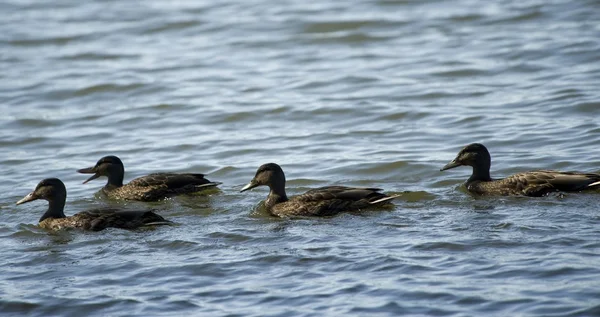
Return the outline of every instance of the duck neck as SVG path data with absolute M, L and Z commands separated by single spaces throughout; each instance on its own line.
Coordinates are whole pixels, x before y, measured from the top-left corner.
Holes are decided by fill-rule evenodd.
M 109 190 L 121 187 L 123 186 L 124 172 L 125 171 L 115 171 L 117 172 L 109 173 L 108 177 L 108 181 L 105 187 L 108 191 Z
M 470 183 L 476 181 L 490 181 L 492 180 L 490 176 L 490 164 L 489 162 L 485 164 L 481 164 L 474 166 L 473 167 L 473 171 L 471 176 L 466 183 Z
M 49 200 L 49 207 L 48 209 L 39 220 L 39 222 L 41 222 L 46 219 L 49 218 L 65 218 L 64 209 L 66 199 L 66 195 L 61 195 L 63 196 L 57 196 L 55 197 L 51 200 Z
M 285 190 L 285 183 L 281 183 L 283 184 L 278 184 L 278 186 L 271 186 L 269 194 L 266 201 L 265 200 L 265 204 L 267 208 L 268 209 L 272 208 L 276 204 L 288 201 L 288 199 Z

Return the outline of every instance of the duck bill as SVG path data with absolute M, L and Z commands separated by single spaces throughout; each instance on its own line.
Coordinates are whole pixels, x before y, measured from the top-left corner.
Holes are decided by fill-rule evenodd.
M 35 192 L 31 192 L 20 200 L 16 202 L 16 205 L 18 205 L 26 203 L 32 201 L 37 200 L 38 198 L 35 194 Z
M 440 171 L 443 171 L 457 167 L 463 165 L 460 163 L 455 159 L 453 160 L 440 169 Z
M 254 188 L 260 185 L 259 184 L 259 183 L 254 180 L 252 180 L 239 191 L 242 192 L 243 192 Z
M 85 184 L 92 180 L 96 179 L 97 178 L 101 176 L 96 173 L 95 167 L 90 167 L 88 168 L 80 169 L 77 171 L 78 173 L 87 174 L 95 174 L 93 175 L 83 182 L 83 184 Z

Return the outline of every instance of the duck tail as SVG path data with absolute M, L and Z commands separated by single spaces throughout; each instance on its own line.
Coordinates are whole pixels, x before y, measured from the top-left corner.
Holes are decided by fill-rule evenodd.
M 169 225 L 177 225 L 174 222 L 166 220 L 162 221 L 158 221 L 146 223 L 143 224 L 144 227 L 151 226 Z
M 386 196 L 377 200 L 369 202 L 372 205 L 382 205 L 388 203 L 392 200 L 398 197 L 400 197 L 400 195 L 393 195 L 391 196 Z
M 221 182 L 212 182 L 208 183 L 199 185 L 195 185 L 196 190 L 197 189 L 206 188 L 215 187 L 222 184 Z
M 599 181 L 592 183 L 587 186 L 589 188 L 600 186 L 600 181 Z

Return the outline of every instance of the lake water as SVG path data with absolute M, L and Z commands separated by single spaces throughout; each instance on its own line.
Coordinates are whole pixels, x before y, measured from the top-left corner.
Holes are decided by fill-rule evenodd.
M 0 314 L 20 316 L 178 316 L 600 316 L 600 213 L 598 192 L 539 198 L 472 198 L 459 186 L 470 176 L 470 168 L 439 171 L 465 144 L 484 142 L 492 154 L 492 177 L 536 168 L 600 172 L 600 2 L 594 0 L 416 1 L 404 0 L 344 1 L 277 1 L 255 0 L 201 1 L 7 1 L 0 3 L 0 148 L 0 197 Z M 286 171 L 288 195 L 329 184 L 376 186 L 401 196 L 392 209 L 317 219 L 280 219 L 267 216 L 259 204 L 269 192 L 264 187 L 240 194 L 238 190 L 253 177 L 258 165 L 277 161 Z M 73 231 L 50 233 L 35 226 L 46 207 L 45 201 L 15 206 L 43 177 L 62 178 L 68 189 L 67 214 L 108 204 L 155 208 L 179 226 L 136 231 L 110 229 L 95 233 Z M 110 154 L 120 156 L 126 167 L 125 181 L 156 171 L 206 173 L 210 180 L 223 182 L 219 190 L 206 195 L 179 197 L 152 204 L 109 202 L 96 194 L 105 180 L 81 184 L 87 177 L 75 172 Z

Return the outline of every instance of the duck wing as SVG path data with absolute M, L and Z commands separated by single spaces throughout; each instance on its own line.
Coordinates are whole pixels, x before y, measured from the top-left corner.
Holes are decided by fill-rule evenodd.
M 172 173 L 155 173 L 137 178 L 128 183 L 127 185 L 138 187 L 145 187 L 162 186 L 173 189 L 180 188 L 192 185 L 203 185 L 211 183 L 210 181 L 205 178 L 203 174 L 183 173 L 184 174 Z M 216 185 L 219 183 L 212 183 Z
M 506 186 L 511 189 L 517 194 L 529 196 L 542 196 L 554 191 L 579 191 L 584 190 L 600 180 L 600 174 L 571 172 L 564 172 L 549 170 L 542 170 L 530 172 L 519 173 L 498 181 L 488 182 L 492 186 Z
M 70 217 L 75 221 L 80 224 L 79 226 L 86 230 L 99 231 L 109 227 L 112 227 L 124 229 L 135 229 L 144 226 L 173 224 L 151 210 L 122 210 L 106 208 L 104 209 L 99 209 L 84 211 Z
M 212 182 L 204 178 L 204 174 L 198 174 L 186 173 L 182 174 L 172 173 L 155 173 L 149 175 L 137 178 L 125 185 L 116 189 L 110 190 L 107 194 L 112 197 L 116 198 L 137 200 L 144 201 L 157 201 L 172 196 L 182 194 L 198 192 L 207 188 L 214 187 L 220 184 L 219 182 Z
M 378 204 L 382 204 L 396 197 L 394 196 L 389 196 L 379 192 L 382 189 L 374 188 L 363 188 L 340 186 L 328 186 L 312 189 L 303 194 L 293 197 L 288 201 L 282 204 L 276 205 L 274 208 L 275 213 L 290 215 L 319 216 L 327 216 L 336 214 L 340 212 L 358 210 L 374 206 Z
M 535 174 L 540 174 L 542 175 L 537 177 L 541 177 L 546 178 L 549 183 L 559 190 L 564 191 L 578 191 L 583 190 L 587 188 L 594 183 L 600 181 L 600 174 L 592 173 L 567 172 L 551 171 L 539 171 Z
M 323 187 L 312 189 L 300 195 L 293 197 L 296 199 L 303 201 L 316 201 L 337 199 L 338 200 L 357 201 L 362 200 L 375 201 L 388 196 L 379 192 L 383 189 L 375 188 L 364 188 L 340 186 L 326 186 Z

